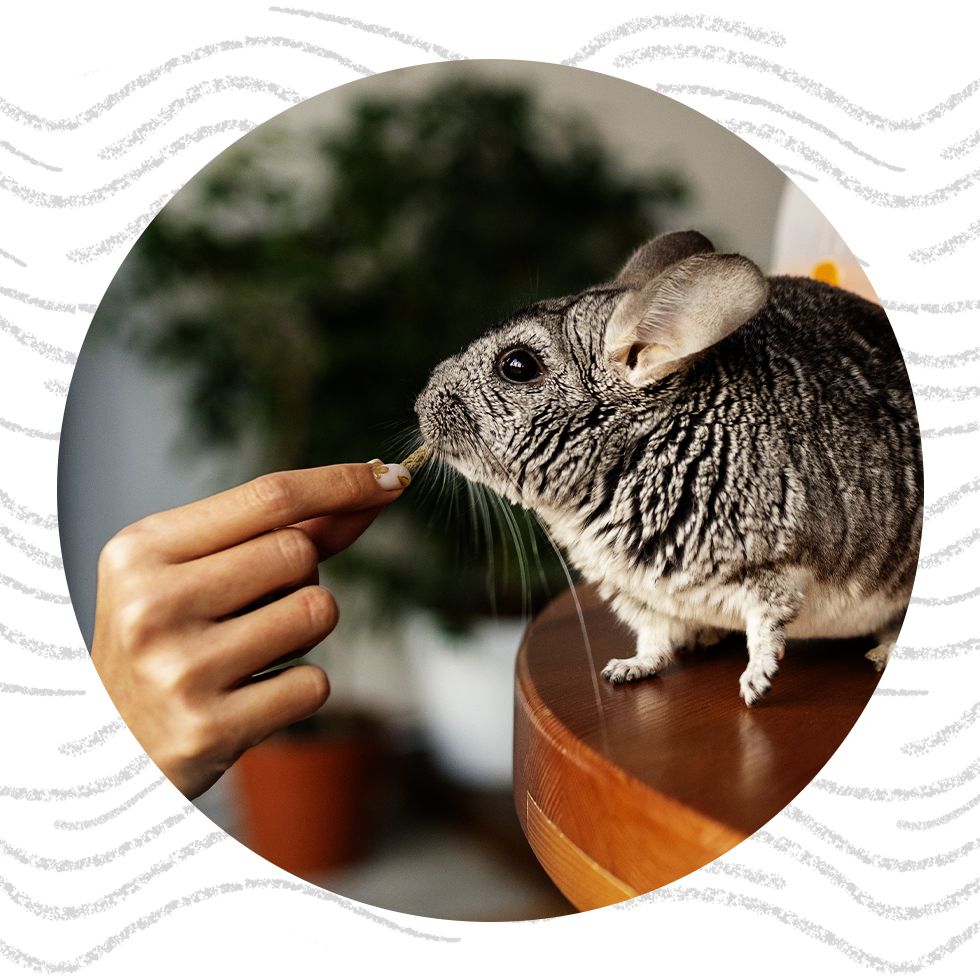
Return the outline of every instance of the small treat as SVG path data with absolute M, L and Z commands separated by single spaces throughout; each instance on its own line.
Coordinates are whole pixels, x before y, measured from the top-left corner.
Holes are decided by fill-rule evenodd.
M 423 444 L 402 461 L 402 465 L 413 475 L 425 464 L 432 454 L 431 448 Z

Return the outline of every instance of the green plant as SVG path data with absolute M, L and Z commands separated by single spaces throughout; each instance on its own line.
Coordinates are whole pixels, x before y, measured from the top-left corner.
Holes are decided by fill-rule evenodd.
M 96 327 L 120 331 L 153 362 L 181 372 L 186 381 L 188 424 L 198 447 L 232 446 L 246 437 L 259 440 L 271 469 L 369 458 L 406 447 L 391 427 L 411 428 L 413 401 L 433 365 L 513 310 L 541 296 L 566 294 L 610 275 L 636 245 L 660 229 L 661 208 L 681 202 L 687 193 L 681 178 L 667 171 L 636 179 L 620 174 L 608 151 L 580 121 L 545 117 L 528 93 L 518 88 L 454 82 L 417 97 L 362 101 L 339 129 L 298 131 L 275 119 L 243 139 L 195 178 L 147 229 L 99 313 Z M 386 611 L 417 603 L 436 610 L 447 624 L 464 625 L 475 611 L 495 601 L 500 610 L 519 610 L 529 589 L 534 603 L 563 578 L 541 545 L 544 572 L 522 585 L 512 558 L 473 538 L 463 508 L 443 513 L 417 494 L 382 516 L 391 534 L 371 529 L 367 546 L 355 546 L 334 563 L 335 571 L 372 580 Z M 488 591 L 487 571 L 492 556 L 502 573 Z

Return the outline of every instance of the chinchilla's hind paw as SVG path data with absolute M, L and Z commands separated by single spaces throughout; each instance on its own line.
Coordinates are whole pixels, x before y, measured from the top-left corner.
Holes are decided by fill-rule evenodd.
M 731 634 L 731 630 L 720 629 L 713 627 L 702 627 L 697 633 L 694 642 L 694 646 L 698 648 L 706 648 L 716 645 L 724 640 Z
M 881 643 L 865 654 L 865 657 L 875 665 L 875 669 L 879 672 L 883 671 L 888 662 L 895 645 L 895 641 Z

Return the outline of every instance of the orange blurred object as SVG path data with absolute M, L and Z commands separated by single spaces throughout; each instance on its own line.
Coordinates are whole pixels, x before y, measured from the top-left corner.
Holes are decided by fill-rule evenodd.
M 841 286 L 841 279 L 840 270 L 837 264 L 832 261 L 826 260 L 817 263 L 813 268 L 811 272 L 811 277 L 834 286 Z
M 247 751 L 233 767 L 234 779 L 242 799 L 242 841 L 255 852 L 281 868 L 303 878 L 357 860 L 366 850 L 371 838 L 375 797 L 383 754 L 380 726 L 362 722 L 344 731 L 323 737 L 287 734 L 271 738 Z
M 781 201 L 774 231 L 773 252 L 771 267 L 771 274 L 806 276 L 849 290 L 875 303 L 880 301 L 864 270 L 863 263 L 856 258 L 827 219 L 795 184 L 788 181 Z

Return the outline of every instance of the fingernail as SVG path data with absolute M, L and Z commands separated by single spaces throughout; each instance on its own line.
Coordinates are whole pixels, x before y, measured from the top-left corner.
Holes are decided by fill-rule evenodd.
M 380 486 L 386 490 L 398 490 L 408 486 L 411 481 L 411 476 L 408 470 L 400 464 L 385 464 L 379 461 L 372 465 L 372 471 Z

